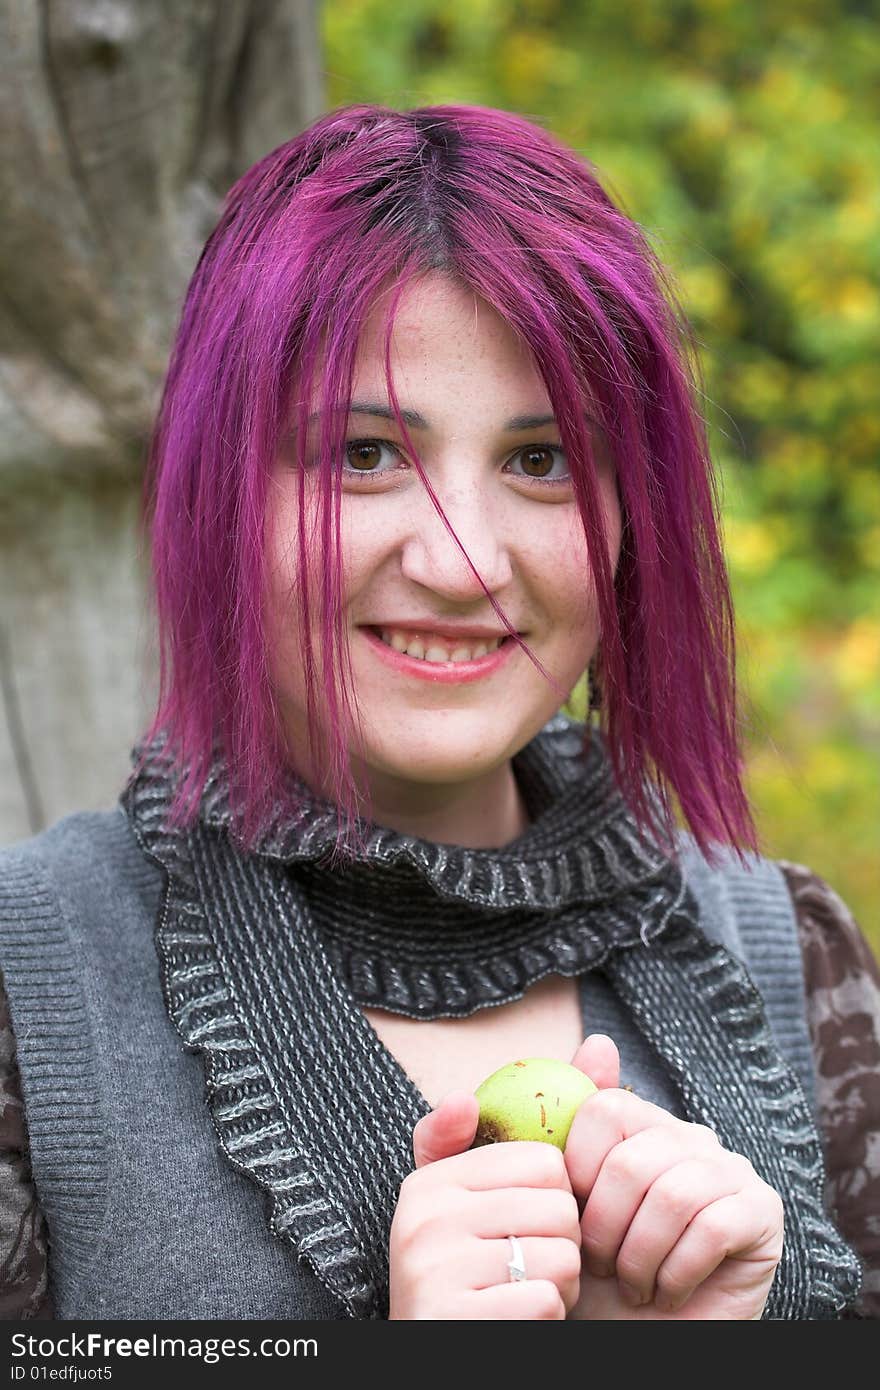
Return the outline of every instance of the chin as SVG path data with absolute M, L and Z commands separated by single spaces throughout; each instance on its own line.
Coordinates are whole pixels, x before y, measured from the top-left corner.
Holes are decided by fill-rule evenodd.
M 464 781 L 477 777 L 497 766 L 506 757 L 506 744 L 500 742 L 496 749 L 486 730 L 474 729 L 472 736 L 452 737 L 443 741 L 433 740 L 428 745 L 423 738 L 390 736 L 387 741 L 368 740 L 366 748 L 367 762 L 375 770 L 403 781 L 425 784 Z
M 417 760 L 388 759 L 382 758 L 371 759 L 371 765 L 374 769 L 403 782 L 425 785 L 462 782 L 478 777 L 493 766 L 491 760 L 477 762 L 465 756 L 452 758 L 439 752 L 435 758 L 422 756 Z

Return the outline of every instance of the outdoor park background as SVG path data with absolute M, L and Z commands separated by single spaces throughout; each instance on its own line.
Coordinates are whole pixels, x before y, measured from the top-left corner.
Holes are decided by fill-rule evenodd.
M 737 609 L 750 789 L 766 854 L 806 864 L 826 878 L 849 905 L 880 956 L 880 483 L 877 351 L 880 307 L 874 260 L 879 222 L 875 163 L 880 65 L 880 29 L 869 5 L 828 0 L 577 0 L 361 0 L 326 0 L 320 14 L 328 105 L 369 100 L 402 107 L 457 102 L 493 105 L 535 117 L 592 161 L 606 187 L 645 228 L 676 280 L 680 298 L 699 338 L 713 450 L 722 482 L 725 535 Z
M 399 107 L 462 102 L 497 106 L 532 116 L 590 159 L 609 191 L 646 229 L 696 330 L 738 617 L 740 674 L 749 783 L 765 854 L 804 863 L 826 878 L 850 906 L 880 957 L 880 519 L 877 242 L 879 186 L 875 171 L 880 62 L 878 8 L 865 0 L 416 0 L 96 0 L 35 6 L 0 0 L 0 727 L 0 845 L 27 838 L 73 811 L 113 807 L 130 770 L 130 750 L 155 710 L 157 664 L 138 505 L 146 447 L 185 287 L 229 187 L 244 169 L 332 107 L 368 101 Z

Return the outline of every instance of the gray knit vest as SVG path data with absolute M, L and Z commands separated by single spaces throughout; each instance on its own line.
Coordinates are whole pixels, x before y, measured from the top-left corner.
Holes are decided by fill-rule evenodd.
M 211 774 L 197 824 L 184 834 L 164 824 L 173 778 L 159 746 L 125 791 L 121 811 L 75 815 L 0 855 L 0 958 L 17 1041 L 36 1186 L 49 1225 L 51 1292 L 60 1319 L 380 1318 L 388 1315 L 388 1233 L 401 1180 L 412 1165 L 411 1128 L 429 1105 L 369 1025 L 360 1005 L 374 1002 L 414 1017 L 458 1016 L 514 998 L 551 970 L 579 979 L 585 1033 L 608 1031 L 621 1049 L 623 1079 L 644 1097 L 715 1129 L 724 1144 L 746 1155 L 785 1201 L 786 1242 L 765 1318 L 837 1318 L 859 1292 L 859 1263 L 823 1211 L 824 1180 L 796 925 L 783 876 L 773 864 L 753 857 L 745 867 L 731 853 L 712 869 L 684 835 L 677 863 L 646 845 L 615 790 L 603 747 L 595 736 L 585 754 L 582 725 L 558 715 L 514 761 L 534 821 L 523 838 L 497 852 L 435 845 L 374 826 L 363 863 L 327 868 L 336 822 L 331 807 L 313 798 L 302 821 L 279 820 L 248 855 L 235 846 L 221 764 Z

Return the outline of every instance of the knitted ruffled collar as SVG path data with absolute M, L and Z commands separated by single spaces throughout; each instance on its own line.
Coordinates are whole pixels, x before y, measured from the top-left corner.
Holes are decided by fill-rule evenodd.
M 664 866 L 664 856 L 636 834 L 632 816 L 616 786 L 603 737 L 572 718 L 557 714 L 511 761 L 533 822 L 520 837 L 499 849 L 479 849 L 435 843 L 384 826 L 359 823 L 366 842 L 362 863 L 380 868 L 410 866 L 443 897 L 469 903 L 491 912 L 527 905 L 552 912 L 576 900 L 589 903 L 605 900 Z M 257 840 L 253 853 L 287 864 L 322 861 L 334 847 L 337 829 L 337 809 L 294 779 L 305 806 L 299 818 L 275 816 Z M 216 760 L 207 780 L 199 819 L 219 829 L 231 826 L 228 782 L 221 759 Z
M 521 997 L 528 987 L 551 972 L 573 978 L 602 963 L 611 949 L 657 938 L 676 915 L 693 925 L 697 919 L 676 866 L 640 833 L 616 784 L 602 734 L 559 713 L 513 759 L 514 772 L 532 820 L 522 835 L 499 849 L 479 849 L 435 843 L 383 826 L 359 823 L 366 847 L 359 859 L 331 863 L 337 835 L 337 809 L 295 779 L 302 806 L 298 817 L 275 815 L 250 849 L 254 857 L 287 867 L 312 903 L 327 954 L 359 1003 L 416 1018 L 458 1017 Z M 206 781 L 199 813 L 199 822 L 223 834 L 232 828 L 228 776 L 218 755 Z M 159 775 L 164 754 L 158 745 L 147 767 Z

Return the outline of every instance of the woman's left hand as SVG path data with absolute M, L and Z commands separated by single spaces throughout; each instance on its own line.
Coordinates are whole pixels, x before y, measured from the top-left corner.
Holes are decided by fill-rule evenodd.
M 776 1191 L 760 1178 L 747 1158 L 724 1149 L 711 1129 L 683 1120 L 619 1087 L 619 1056 L 612 1040 L 602 1035 L 590 1035 L 571 1060 L 600 1087 L 577 1111 L 565 1148 L 565 1159 L 571 1185 L 581 1210 L 582 1264 L 580 1296 L 568 1319 L 759 1320 L 781 1255 L 783 1240 L 783 1205 Z

